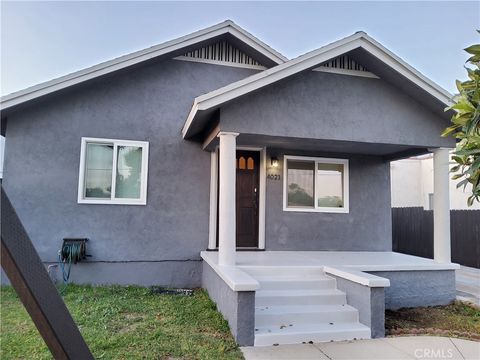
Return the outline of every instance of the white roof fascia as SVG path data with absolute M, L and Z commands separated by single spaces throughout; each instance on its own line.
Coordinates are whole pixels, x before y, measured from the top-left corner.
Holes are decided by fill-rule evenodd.
M 283 56 L 229 20 L 221 23 L 176 39 L 142 50 L 128 54 L 64 76 L 48 81 L 2 97 L 0 103 L 2 110 L 36 98 L 83 82 L 142 62 L 206 40 L 224 34 L 229 33 L 264 55 L 276 63 L 284 63 L 287 59 Z
M 452 104 L 453 95 L 431 80 L 422 74 L 417 70 L 371 37 L 364 33 L 363 38 L 366 41 L 363 41 L 362 48 L 371 53 L 371 54 L 387 64 L 393 69 L 441 101 L 448 106 Z
M 269 46 L 265 43 L 248 32 L 230 20 L 225 21 L 231 26 L 231 34 L 243 41 L 260 53 L 264 55 L 276 63 L 279 64 L 283 63 L 289 60 L 289 59 Z
M 451 101 L 452 95 L 435 83 L 424 76 L 397 56 L 363 32 L 359 32 L 284 63 L 226 86 L 203 95 L 196 98 L 182 130 L 182 134 L 184 139 L 197 111 L 207 110 L 255 90 L 302 71 L 341 55 L 356 48 L 361 47 L 430 94 L 447 105 L 451 105 Z

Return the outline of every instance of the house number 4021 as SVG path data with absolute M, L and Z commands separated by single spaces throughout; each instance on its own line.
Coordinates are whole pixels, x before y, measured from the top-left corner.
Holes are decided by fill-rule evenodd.
M 267 179 L 272 180 L 280 180 L 281 178 L 281 176 L 277 174 L 267 174 Z

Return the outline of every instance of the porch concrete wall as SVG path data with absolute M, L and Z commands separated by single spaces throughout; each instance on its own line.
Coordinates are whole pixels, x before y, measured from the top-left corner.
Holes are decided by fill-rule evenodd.
M 217 308 L 223 315 L 228 322 L 232 333 L 237 343 L 241 346 L 253 346 L 255 335 L 255 291 L 233 291 L 218 274 L 204 260 L 203 264 L 202 281 L 202 287 L 206 289 L 211 299 L 217 304 Z
M 121 72 L 70 89 L 66 92 L 32 104 L 9 115 L 7 121 L 4 176 L 3 185 L 43 262 L 55 262 L 63 237 L 85 237 L 90 239 L 87 245 L 88 265 L 73 265 L 72 279 L 79 282 L 156 284 L 174 286 L 201 286 L 200 251 L 206 249 L 208 243 L 210 164 L 210 154 L 203 151 L 198 143 L 182 140 L 180 129 L 195 97 L 255 73 L 256 70 L 173 60 L 166 60 Z M 129 140 L 150 141 L 147 206 L 77 204 L 81 136 Z
M 432 270 L 428 271 L 408 271 L 368 272 L 375 275 L 386 278 L 390 280 L 390 287 L 385 288 L 385 309 L 396 309 L 404 307 L 431 306 L 448 304 L 454 301 L 456 296 L 455 275 L 455 270 Z
M 347 299 L 347 303 L 358 310 L 359 314 L 359 322 L 371 328 L 371 337 L 376 338 L 385 337 L 385 290 L 389 288 L 377 287 L 370 287 L 330 274 L 328 275 L 336 279 L 337 290 L 338 289 L 346 293 Z
M 381 157 L 340 154 L 285 151 L 276 149 L 269 149 L 267 156 L 267 174 L 280 174 L 280 181 L 267 178 L 266 191 L 266 250 L 306 250 L 329 251 L 392 251 L 392 238 L 390 196 L 390 167 L 388 162 L 384 161 Z M 349 213 L 299 212 L 283 211 L 283 155 L 297 155 L 345 158 L 349 158 Z M 270 158 L 273 154 L 279 159 L 279 166 L 275 168 L 270 167 Z
M 449 121 L 443 113 L 438 115 L 386 81 L 379 79 L 311 71 L 307 71 L 291 78 L 256 91 L 222 107 L 220 119 L 220 127 L 222 131 L 234 131 L 243 134 L 252 134 L 313 139 L 338 140 L 385 144 L 412 145 L 420 147 L 455 147 L 455 139 L 450 137 L 444 138 L 439 135 L 448 125 Z

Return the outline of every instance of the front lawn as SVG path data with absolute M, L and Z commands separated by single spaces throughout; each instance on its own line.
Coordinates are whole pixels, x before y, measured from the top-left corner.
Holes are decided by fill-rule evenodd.
M 204 290 L 196 290 L 192 296 L 159 295 L 151 293 L 149 289 L 138 287 L 95 287 L 70 285 L 67 290 L 64 299 L 82 334 L 96 359 L 154 359 L 171 358 L 194 359 L 243 359 L 241 352 L 231 336 L 227 323 L 217 311 L 215 306 Z M 0 359 L 50 359 L 51 355 L 12 287 L 1 287 Z
M 480 307 L 457 301 L 455 303 L 444 306 L 405 308 L 394 311 L 390 310 L 386 311 L 385 319 L 386 331 L 387 335 L 399 335 L 422 334 L 449 336 L 468 338 L 474 340 L 480 340 Z

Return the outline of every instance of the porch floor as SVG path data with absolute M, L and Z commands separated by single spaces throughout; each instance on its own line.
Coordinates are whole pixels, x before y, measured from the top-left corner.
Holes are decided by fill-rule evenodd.
M 459 265 L 451 263 L 439 263 L 433 260 L 425 258 L 394 252 L 340 251 L 238 251 L 236 254 L 236 266 L 241 268 L 265 266 L 266 267 L 309 267 L 338 266 L 345 267 L 361 271 L 402 271 L 421 270 L 449 270 L 458 269 Z M 218 252 L 202 252 L 202 258 L 208 257 L 208 259 L 218 265 Z

